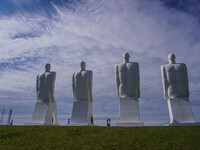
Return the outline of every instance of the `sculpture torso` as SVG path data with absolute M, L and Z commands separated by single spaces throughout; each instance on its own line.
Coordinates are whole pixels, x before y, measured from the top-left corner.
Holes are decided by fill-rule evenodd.
M 36 86 L 38 101 L 49 101 L 54 102 L 54 89 L 56 74 L 55 72 L 46 72 L 42 74 L 39 74 L 37 77 L 37 88 Z
M 119 87 L 117 87 L 119 91 L 119 95 L 121 98 L 130 97 L 140 97 L 138 93 L 139 91 L 139 67 L 138 63 L 134 62 L 129 62 L 127 63 L 122 63 L 116 66 L 116 72 L 117 77 L 115 77 L 119 79 L 119 84 L 117 86 Z
M 164 89 L 166 93 L 165 96 L 166 99 L 170 98 L 174 98 L 189 97 L 188 81 L 187 70 L 186 65 L 182 63 L 178 64 L 171 64 L 163 65 L 162 67 L 163 79 Z
M 84 70 L 82 71 L 81 71 L 74 73 L 73 78 L 73 91 L 75 100 L 87 100 L 92 101 L 92 71 Z

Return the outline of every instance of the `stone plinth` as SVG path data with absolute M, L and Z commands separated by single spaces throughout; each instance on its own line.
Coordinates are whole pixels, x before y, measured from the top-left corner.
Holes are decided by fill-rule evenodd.
M 138 98 L 134 97 L 130 98 L 120 98 L 120 120 L 121 121 L 117 122 L 116 126 L 142 126 L 145 124 L 142 122 L 140 122 L 139 106 L 138 102 Z
M 87 100 L 78 100 L 74 101 L 72 113 L 71 119 L 71 123 L 67 125 L 72 126 L 82 126 L 93 125 L 92 123 L 93 115 L 92 106 L 92 102 L 91 102 Z
M 27 125 L 58 125 L 58 122 L 57 124 L 53 124 L 53 120 L 52 122 L 53 116 L 52 117 L 53 111 L 54 107 L 55 109 L 54 103 L 52 103 L 48 101 L 44 102 L 36 102 L 35 108 L 34 111 L 32 118 L 32 120 L 28 123 L 24 123 Z
M 196 123 L 194 117 L 190 103 L 189 99 L 187 98 L 171 98 L 167 100 L 168 104 L 169 113 L 170 119 L 170 123 L 167 125 L 174 126 L 185 126 L 196 125 L 200 125 L 200 123 Z

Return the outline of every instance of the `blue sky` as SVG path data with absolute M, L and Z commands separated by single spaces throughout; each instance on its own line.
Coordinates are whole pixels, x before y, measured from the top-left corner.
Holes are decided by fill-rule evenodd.
M 125 51 L 130 53 L 130 61 L 138 62 L 140 66 L 141 96 L 139 101 L 141 120 L 147 125 L 163 125 L 169 122 L 169 117 L 167 103 L 164 98 L 161 79 L 160 66 L 168 63 L 167 57 L 169 53 L 175 53 L 177 63 L 185 63 L 188 69 L 190 96 L 190 100 L 196 121 L 200 121 L 200 99 L 199 95 L 200 91 L 200 77 L 199 72 L 200 54 L 199 56 L 200 38 L 200 3 L 196 0 L 116 0 L 49 0 L 45 1 L 41 0 L 2 0 L 0 7 L 0 70 L 0 109 L 6 108 L 6 115 L 11 107 L 13 111 L 14 124 L 23 124 L 31 119 L 36 100 L 36 96 L 35 87 L 37 74 L 44 72 L 44 67 L 46 63 L 50 63 L 52 70 L 57 72 L 55 95 L 57 102 L 58 118 L 59 124 L 64 124 L 71 115 L 73 102 L 72 91 L 72 74 L 80 69 L 79 65 L 81 61 L 86 61 L 86 69 L 93 70 L 94 77 L 93 88 L 93 103 L 94 123 L 100 125 L 105 125 L 107 116 L 111 118 L 111 124 L 114 125 L 119 118 L 119 102 L 117 98 L 116 91 L 114 65 L 122 62 L 122 55 Z M 4 121 L 5 124 L 7 117 Z

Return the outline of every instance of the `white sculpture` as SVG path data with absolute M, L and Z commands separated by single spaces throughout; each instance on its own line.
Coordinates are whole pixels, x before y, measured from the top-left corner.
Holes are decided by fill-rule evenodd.
M 168 125 L 194 125 L 195 123 L 194 117 L 193 114 L 189 100 L 189 95 L 188 80 L 187 69 L 185 64 L 183 63 L 176 63 L 175 60 L 175 55 L 173 54 L 168 54 L 169 64 L 163 65 L 161 66 L 162 80 L 163 84 L 164 96 L 168 103 L 169 112 L 170 118 L 170 124 Z
M 72 124 L 83 125 L 92 125 L 93 123 L 92 101 L 92 85 L 93 75 L 92 71 L 88 70 L 85 70 L 85 66 L 86 66 L 85 62 L 81 62 L 80 66 L 81 68 L 81 70 L 79 71 L 74 73 L 72 79 L 72 84 L 74 101 L 72 114 L 71 121 Z
M 50 72 L 51 65 L 50 64 L 46 64 L 45 67 L 45 73 L 39 74 L 37 77 L 36 86 L 37 100 L 33 116 L 31 122 L 26 124 L 43 125 L 54 125 L 58 124 L 57 121 L 57 114 L 56 101 L 54 95 L 55 82 L 56 76 L 56 72 Z
M 117 95 L 120 100 L 120 122 L 117 123 L 117 126 L 143 126 L 143 123 L 141 122 L 140 121 L 139 109 L 138 98 L 140 98 L 140 83 L 139 68 L 139 64 L 136 62 L 129 62 L 130 55 L 128 53 L 124 53 L 123 56 L 124 62 L 115 66 L 115 70 L 116 76 L 115 75 L 116 80 L 117 90 Z
M 92 71 L 88 70 L 85 70 L 85 66 L 86 66 L 85 62 L 81 62 L 80 66 L 81 68 L 82 69 L 78 72 L 75 72 L 73 75 L 73 80 L 72 78 L 73 84 L 72 84 L 74 100 L 76 101 L 79 100 L 90 100 L 88 101 L 92 102 L 92 83 L 93 75 Z
M 183 63 L 175 63 L 175 55 L 173 54 L 169 54 L 168 58 L 169 60 L 169 64 L 161 66 L 162 77 L 164 93 L 165 99 L 174 98 L 183 98 L 181 97 L 189 98 L 188 80 L 187 69 L 185 64 Z

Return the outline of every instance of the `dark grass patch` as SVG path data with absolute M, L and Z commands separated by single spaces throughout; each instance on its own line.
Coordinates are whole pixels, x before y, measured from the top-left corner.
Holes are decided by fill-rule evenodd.
M 200 126 L 188 127 L 129 127 L 125 128 L 119 127 L 78 127 L 56 126 L 0 126 L 0 150 L 7 150 L 12 149 L 17 150 L 21 150 L 25 149 L 30 150 L 81 150 L 150 150 L 148 149 L 157 150 L 167 150 L 171 149 L 178 150 L 200 150 Z

